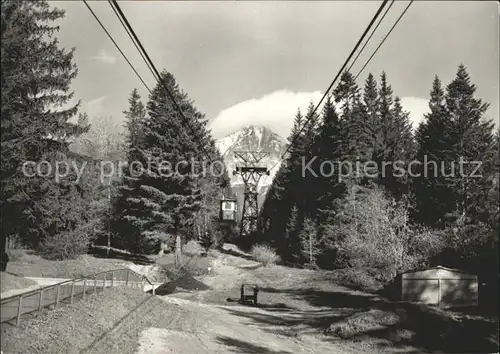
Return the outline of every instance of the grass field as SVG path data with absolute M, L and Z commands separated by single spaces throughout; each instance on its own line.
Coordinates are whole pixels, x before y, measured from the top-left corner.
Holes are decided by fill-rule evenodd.
M 62 278 L 77 278 L 100 272 L 119 268 L 123 268 L 124 261 L 117 259 L 110 259 L 94 257 L 89 255 L 80 255 L 77 259 L 60 261 L 47 260 L 39 256 L 28 250 L 9 250 L 9 254 L 10 260 L 7 265 L 7 272 L 24 277 L 39 277 Z
M 14 275 L 9 273 L 1 272 L 0 287 L 0 292 L 4 293 L 5 292 L 18 289 L 22 289 L 34 286 L 38 283 L 20 276 Z
M 67 305 L 48 312 L 38 318 L 29 321 L 21 322 L 20 327 L 12 327 L 3 331 L 1 341 L 3 353 L 77 353 L 92 344 L 94 340 L 113 327 L 119 320 L 151 297 L 137 289 L 123 288 L 115 289 L 106 289 L 104 294 L 92 295 L 73 305 Z

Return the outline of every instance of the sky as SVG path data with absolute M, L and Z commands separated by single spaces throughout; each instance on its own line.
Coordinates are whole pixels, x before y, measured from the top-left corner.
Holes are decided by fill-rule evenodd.
M 219 138 L 247 125 L 263 124 L 284 137 L 288 136 L 297 108 L 306 109 L 310 102 L 317 104 L 359 39 L 382 2 L 374 1 L 119 1 L 120 6 L 159 71 L 166 69 L 174 75 L 178 83 L 209 121 L 213 136 Z M 447 85 L 454 78 L 458 65 L 462 63 L 467 67 L 472 81 L 477 87 L 476 96 L 491 104 L 486 116 L 499 123 L 499 7 L 496 1 L 415 1 L 358 78 L 361 87 L 370 71 L 378 78 L 384 70 L 395 94 L 400 97 L 415 127 L 428 110 L 429 91 L 435 74 Z M 148 92 L 86 7 L 82 1 L 54 1 L 49 4 L 66 10 L 66 17 L 59 21 L 60 29 L 58 35 L 61 45 L 67 48 L 76 47 L 75 58 L 80 73 L 72 84 L 76 97 L 82 100 L 82 110 L 88 113 L 92 121 L 106 116 L 119 123 L 124 120 L 123 111 L 128 108 L 128 97 L 135 87 L 147 102 Z M 107 2 L 89 1 L 91 7 L 150 88 L 154 88 L 155 80 Z M 408 1 L 396 1 L 352 68 L 354 75 L 359 71 L 407 5 Z

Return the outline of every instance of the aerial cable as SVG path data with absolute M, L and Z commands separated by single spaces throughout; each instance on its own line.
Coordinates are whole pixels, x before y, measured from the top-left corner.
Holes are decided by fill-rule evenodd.
M 295 134 L 287 148 L 280 158 L 277 163 L 273 165 L 272 170 L 279 163 L 281 162 L 289 150 L 293 145 L 295 141 L 300 135 L 307 124 L 310 120 L 315 114 L 317 110 L 337 80 L 344 70 L 351 58 L 357 50 L 361 43 L 364 39 L 383 9 L 387 5 L 388 0 L 384 0 L 377 11 L 367 27 L 361 37 L 358 41 L 345 62 L 325 92 L 325 93 L 315 108 L 311 116 L 305 122 L 300 130 Z
M 355 77 L 355 79 L 357 79 L 361 73 L 366 67 L 371 60 L 388 37 L 396 26 L 407 11 L 414 1 L 415 0 L 411 0 L 409 4 L 407 6 L 394 24 L 378 46 L 363 66 L 359 71 Z
M 141 54 L 142 57 L 145 61 L 155 77 L 157 77 L 158 82 L 162 84 L 167 93 L 169 97 L 191 131 L 194 138 L 198 141 L 199 145 L 207 157 L 209 162 L 213 165 L 215 165 L 214 161 L 209 154 L 205 148 L 203 143 L 189 123 L 182 110 L 177 103 L 173 95 L 170 91 L 165 83 L 162 79 L 158 71 L 140 41 L 138 37 L 131 26 L 125 15 L 115 0 L 110 0 L 109 2 L 115 12 L 116 15 L 123 19 L 119 21 L 124 25 L 127 30 L 127 32 L 133 41 L 136 48 Z M 223 168 L 219 167 L 219 172 L 223 172 Z M 220 174 L 218 178 L 221 178 Z
M 141 50 L 139 48 L 133 37 L 127 27 L 122 18 L 117 11 L 113 4 L 111 0 L 107 0 L 113 10 L 116 16 L 119 20 L 132 42 L 138 51 L 142 58 L 146 63 L 149 69 L 157 81 L 161 80 L 158 76 L 157 78 L 154 71 L 150 66 Z
M 145 82 L 131 63 L 113 38 L 99 19 L 92 9 L 88 4 L 86 0 L 82 0 L 101 27 L 108 36 L 118 50 L 122 55 L 132 69 L 139 79 L 143 84 L 145 86 L 149 93 L 152 93 L 151 89 L 149 88 Z
M 159 78 L 158 82 L 162 85 L 166 92 L 169 97 L 188 127 L 195 138 L 199 143 L 201 148 L 207 157 L 209 161 L 213 163 L 212 159 L 206 150 L 203 144 L 192 127 L 184 114 L 182 110 L 176 101 L 174 96 L 169 89 L 162 78 L 143 46 L 127 19 L 125 15 L 119 6 L 116 0 L 110 0 L 113 4 L 125 23 L 126 26 L 135 40 L 140 49 L 143 53 L 146 58 L 146 62 L 149 63 L 150 67 L 154 72 L 155 77 Z
M 372 37 L 375 33 L 387 14 L 393 5 L 395 1 L 396 0 L 392 0 L 390 4 L 380 19 L 376 26 L 373 30 L 371 34 L 368 38 L 363 46 L 360 50 L 347 70 L 349 72 L 359 57 L 360 55 L 364 50 L 366 46 L 370 41 Z

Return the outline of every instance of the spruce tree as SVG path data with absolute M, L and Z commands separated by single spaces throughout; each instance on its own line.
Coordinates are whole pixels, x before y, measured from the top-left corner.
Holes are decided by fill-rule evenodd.
M 349 185 L 362 183 L 365 177 L 360 171 L 355 171 L 355 163 L 365 163 L 369 158 L 367 154 L 366 137 L 366 127 L 365 110 L 362 104 L 361 94 L 353 75 L 349 72 L 344 72 L 341 77 L 340 82 L 333 92 L 336 103 L 340 104 L 340 118 L 342 122 L 343 133 L 342 148 L 342 160 L 350 164 L 351 168 L 343 170 L 345 183 Z
M 451 121 L 445 103 L 445 94 L 440 80 L 436 75 L 432 85 L 429 104 L 430 113 L 424 115 L 424 120 L 417 129 L 416 138 L 418 145 L 418 150 L 416 159 L 420 165 L 412 170 L 418 176 L 413 179 L 414 191 L 416 202 L 415 216 L 418 221 L 430 226 L 443 225 L 445 214 L 453 208 L 455 202 L 451 191 L 445 180 L 441 166 L 449 166 L 453 159 L 450 136 L 452 129 Z
M 364 133 L 366 138 L 365 145 L 367 149 L 367 156 L 370 160 L 371 158 L 378 139 L 378 116 L 379 108 L 377 83 L 372 73 L 370 73 L 365 83 L 363 97 L 363 101 L 365 108 L 365 120 L 364 129 L 360 130 L 360 134 Z
M 136 150 L 136 148 L 140 145 L 140 141 L 142 129 L 142 124 L 144 124 L 146 116 L 146 111 L 143 103 L 137 89 L 134 89 L 131 94 L 129 98 L 129 110 L 123 112 L 125 116 L 126 122 L 126 127 L 128 132 L 127 137 L 128 151 L 130 153 Z
M 308 162 L 317 157 L 314 147 L 318 139 L 318 132 L 320 121 L 320 117 L 314 110 L 315 107 L 312 101 L 310 102 L 307 113 L 305 117 L 307 124 L 304 128 L 303 139 L 304 137 L 304 144 L 300 154 L 296 154 L 296 158 L 300 159 L 300 176 L 297 176 L 295 191 L 296 194 L 295 199 L 299 209 L 299 219 L 301 220 L 306 216 L 313 216 L 315 212 L 315 208 L 317 191 L 317 183 L 319 171 L 314 171 L 314 173 L 302 173 Z M 299 152 L 297 149 L 295 152 Z
M 270 237 L 274 239 L 274 245 L 280 255 L 285 260 L 293 260 L 293 255 L 300 252 L 300 245 L 298 237 L 288 238 L 285 236 L 288 222 L 291 216 L 292 207 L 298 198 L 297 191 L 302 181 L 302 158 L 307 161 L 305 153 L 306 146 L 306 138 L 304 133 L 304 129 L 299 133 L 304 124 L 304 118 L 299 109 L 294 119 L 294 124 L 290 135 L 288 139 L 290 146 L 288 153 L 274 179 L 263 206 L 261 215 L 265 224 L 269 224 L 265 231 L 266 237 Z
M 367 111 L 369 108 L 371 114 L 370 118 L 374 117 L 373 111 L 373 107 L 376 106 L 376 120 L 373 125 L 368 125 L 373 127 L 374 137 L 372 144 L 373 151 L 372 160 L 377 164 L 378 172 L 375 181 L 384 187 L 386 191 L 398 200 L 409 193 L 410 189 L 409 186 L 410 180 L 407 172 L 407 167 L 415 156 L 416 150 L 411 124 L 409 117 L 409 113 L 404 111 L 399 97 L 393 97 L 393 91 L 387 80 L 385 72 L 381 73 L 381 82 L 376 105 L 374 105 L 373 98 L 373 82 L 371 79 L 367 84 L 367 88 L 369 93 L 364 102 L 368 102 Z
M 27 2 L 19 1 L 1 1 L 1 29 L 2 33 L 1 64 L 2 69 L 1 82 L 2 87 L 1 124 L 1 195 L 2 253 L 5 246 L 6 237 L 16 234 L 28 239 L 32 237 L 37 238 L 50 234 L 50 230 L 41 230 L 38 221 L 42 212 L 40 208 L 44 195 L 36 185 L 44 183 L 43 179 L 26 177 L 22 171 L 22 164 L 26 161 L 40 161 L 44 155 L 59 150 L 66 150 L 68 139 L 85 131 L 88 127 L 68 122 L 78 113 L 79 103 L 73 105 L 66 109 L 53 109 L 70 102 L 74 95 L 70 91 L 70 84 L 77 74 L 77 67 L 73 60 L 74 49 L 68 51 L 60 48 L 55 34 L 59 28 L 52 23 L 64 16 L 64 11 L 56 8 L 51 8 L 46 1 Z M 84 119 L 80 119 L 78 123 L 83 123 Z
M 378 118 L 375 126 L 376 136 L 375 147 L 374 145 L 373 161 L 378 165 L 378 174 L 377 181 L 383 184 L 382 170 L 383 166 L 382 165 L 384 161 L 386 161 L 390 154 L 390 140 L 391 128 L 393 124 L 393 117 L 391 108 L 393 103 L 393 94 L 392 87 L 388 84 L 385 72 L 382 72 L 381 76 L 380 87 L 378 91 Z M 387 174 L 388 170 L 383 173 Z
M 313 149 L 316 159 L 313 165 L 313 170 L 319 175 L 313 185 L 314 189 L 312 195 L 316 202 L 313 208 L 316 212 L 316 216 L 319 222 L 325 220 L 328 214 L 333 212 L 333 204 L 336 199 L 342 198 L 345 188 L 345 184 L 341 181 L 340 168 L 343 155 L 342 147 L 344 146 L 343 139 L 344 141 L 342 121 L 338 117 L 330 95 L 325 104 L 323 111 L 323 123 L 319 129 L 318 137 L 314 145 Z
M 492 185 L 492 178 L 495 174 L 494 166 L 486 159 L 495 148 L 493 123 L 487 120 L 485 114 L 489 105 L 474 96 L 477 87 L 470 82 L 470 77 L 464 65 L 459 65 L 455 79 L 447 87 L 445 101 L 452 125 L 451 140 L 456 166 L 462 161 L 466 162 L 461 171 L 456 171 L 454 176 L 449 181 L 456 197 L 456 206 L 457 216 L 465 220 L 472 219 L 484 221 L 484 202 L 487 198 Z M 478 164 L 481 166 L 475 171 Z
M 392 196 L 398 200 L 410 192 L 410 185 L 411 179 L 408 173 L 408 167 L 413 160 L 416 154 L 416 146 L 412 130 L 412 127 L 408 112 L 404 112 L 400 98 L 396 96 L 391 110 L 392 124 L 388 133 L 386 144 L 388 146 L 386 157 L 387 162 L 392 163 L 385 170 L 386 175 L 382 182 L 386 189 Z
M 166 91 L 165 86 L 174 94 L 178 103 L 185 99 L 185 95 L 181 92 L 172 75 L 166 72 L 161 72 L 161 81 L 154 89 L 147 106 L 148 118 L 143 125 L 142 142 L 138 150 L 136 161 L 140 163 L 141 167 L 135 177 L 132 175 L 131 185 L 124 189 L 120 209 L 120 216 L 130 227 L 130 235 L 138 237 L 130 244 L 143 251 L 157 250 L 161 243 L 172 243 L 181 232 L 193 229 L 193 214 L 200 209 L 201 192 L 196 184 L 197 174 L 194 168 L 195 156 L 194 142 L 182 124 L 182 119 L 170 100 Z
M 476 88 L 472 83 L 464 65 L 460 65 L 455 78 L 447 87 L 444 93 L 437 78 L 434 80 L 430 104 L 431 112 L 419 128 L 417 136 L 419 143 L 419 159 L 426 155 L 428 160 L 436 161 L 437 167 L 434 175 L 419 178 L 415 181 L 415 187 L 420 220 L 430 225 L 441 226 L 457 223 L 461 225 L 487 222 L 488 216 L 487 207 L 485 203 L 492 188 L 496 172 L 493 154 L 495 143 L 493 131 L 493 124 L 484 118 L 488 105 L 474 96 Z M 475 172 L 477 165 L 481 166 Z

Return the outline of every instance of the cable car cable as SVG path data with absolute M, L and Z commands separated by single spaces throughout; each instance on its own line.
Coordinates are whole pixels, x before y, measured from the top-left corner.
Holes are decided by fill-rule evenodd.
M 405 9 L 391 28 L 387 34 L 383 39 L 379 45 L 375 50 L 367 61 L 360 70 L 355 77 L 356 80 L 374 56 L 393 30 L 407 11 L 414 1 L 415 0 L 411 0 L 410 2 Z
M 102 23 L 89 5 L 86 0 L 83 0 L 84 3 L 99 24 L 103 30 L 108 36 L 118 50 L 132 69 L 139 79 L 150 93 L 152 93 L 151 89 L 148 86 L 134 67 L 130 62 L 127 57 L 123 52 L 111 35 Z
M 396 0 L 392 0 L 390 4 L 380 19 L 376 26 L 373 30 L 371 34 L 368 38 L 363 46 L 360 50 L 347 70 L 349 72 L 365 48 L 367 44 L 368 44 L 380 25 L 389 11 L 393 5 L 395 1 Z
M 302 127 L 293 137 L 289 145 L 276 164 L 274 164 L 271 170 L 283 160 L 288 151 L 293 145 L 295 141 L 300 135 L 307 124 L 314 115 L 321 104 L 339 77 L 342 73 L 347 64 L 356 51 L 367 34 L 382 11 L 386 4 L 387 4 L 388 0 L 384 0 L 377 11 L 367 27 L 361 37 L 358 41 L 345 62 L 325 92 L 325 93 L 315 108 L 311 116 L 306 121 Z
M 134 41 L 133 37 L 129 31 L 120 15 L 118 13 L 112 2 L 109 0 L 108 1 L 116 16 L 119 20 L 122 26 L 125 30 L 134 45 L 139 52 L 142 58 L 146 63 L 148 67 L 148 68 L 158 82 L 159 78 L 156 77 L 156 76 L 154 71 L 148 63 L 144 55 L 140 49 L 139 50 L 138 44 Z
M 206 150 L 203 143 L 201 141 L 187 119 L 182 110 L 176 101 L 174 96 L 165 83 L 162 79 L 158 71 L 138 37 L 131 26 L 127 19 L 125 15 L 119 6 L 116 0 L 111 0 L 111 1 L 122 18 L 130 32 L 133 37 L 144 54 L 149 64 L 158 78 L 160 78 L 159 82 L 163 87 L 177 110 L 191 131 L 196 140 L 198 140 L 200 146 L 210 162 L 213 163 L 212 159 Z
M 206 155 L 209 161 L 213 164 L 214 162 L 204 147 L 202 142 L 198 138 L 194 130 L 189 124 L 184 114 L 178 105 L 175 99 L 166 86 L 148 55 L 124 14 L 121 10 L 116 1 L 108 1 L 118 19 L 119 18 L 120 22 L 124 28 L 145 62 L 157 81 L 163 85 L 177 109 L 188 125 L 203 151 Z M 105 32 L 126 60 L 148 90 L 151 94 L 151 91 L 142 79 L 118 45 L 94 12 L 92 10 L 85 0 L 83 0 L 89 10 Z M 225 194 L 224 190 L 228 187 L 226 186 L 222 186 L 223 192 Z

